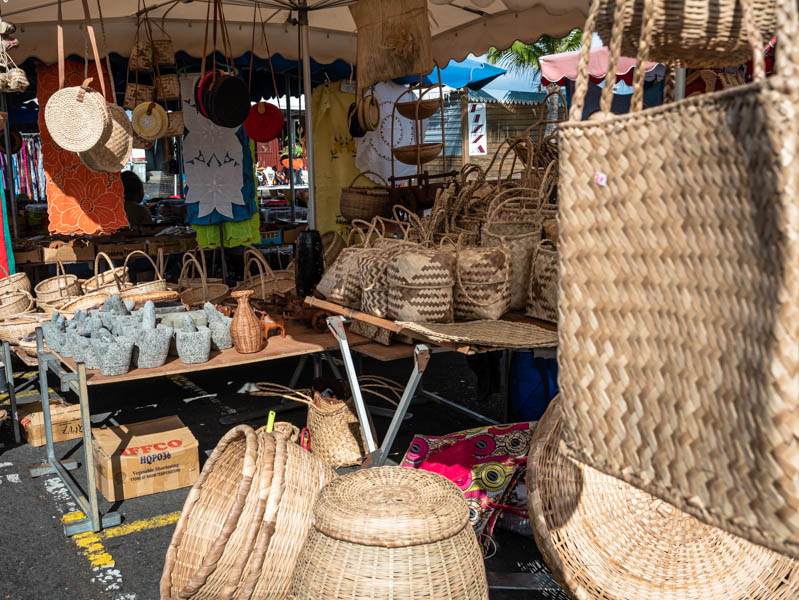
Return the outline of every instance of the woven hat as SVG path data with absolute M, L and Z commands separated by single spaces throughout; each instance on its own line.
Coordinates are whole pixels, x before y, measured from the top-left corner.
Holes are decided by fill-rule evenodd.
M 141 137 L 147 139 L 156 139 L 164 133 L 168 125 L 168 117 L 166 112 L 162 106 L 154 102 L 138 104 L 132 112 L 131 120 L 134 131 Z
M 560 450 L 562 424 L 559 398 L 555 398 L 536 428 L 528 458 L 527 481 L 529 514 L 538 548 L 560 584 L 577 600 L 686 600 L 787 600 L 799 597 L 799 562 L 703 523 L 672 506 L 624 482 L 564 456 Z
M 103 173 L 114 173 L 121 172 L 129 160 L 133 145 L 133 129 L 125 111 L 120 106 L 108 103 L 108 111 L 112 121 L 107 137 L 104 136 L 98 144 L 87 152 L 79 152 L 79 157 L 85 166 L 91 170 Z
M 248 116 L 244 123 L 245 132 L 249 138 L 258 142 L 268 142 L 277 137 L 282 132 L 284 121 L 282 111 L 275 105 L 265 102 L 259 102 L 250 107 Z

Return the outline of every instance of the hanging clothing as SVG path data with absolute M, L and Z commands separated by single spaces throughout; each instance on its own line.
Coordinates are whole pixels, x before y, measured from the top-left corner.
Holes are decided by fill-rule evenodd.
M 415 122 L 393 112 L 395 101 L 407 88 L 392 82 L 380 82 L 374 88 L 374 93 L 380 105 L 380 122 L 376 130 L 367 133 L 356 141 L 357 153 L 355 164 L 360 171 L 373 171 L 382 177 L 387 183 L 392 174 L 392 113 L 393 113 L 394 129 L 393 145 L 397 147 L 416 144 L 416 131 Z M 406 165 L 394 160 L 394 175 L 400 177 L 416 174 L 416 165 Z M 426 119 L 419 123 L 419 133 L 423 141 L 427 123 Z M 411 101 L 416 98 L 410 94 L 406 94 L 401 101 Z M 377 183 L 384 184 L 378 177 L 367 174 L 370 179 Z
M 258 244 L 261 242 L 260 227 L 260 216 L 257 212 L 249 219 L 242 221 L 222 223 L 222 233 L 224 237 L 224 247 L 229 248 Z M 195 230 L 197 243 L 200 247 L 210 249 L 220 247 L 220 228 L 219 224 L 211 225 L 195 225 L 191 226 Z
M 194 98 L 194 86 L 199 76 L 181 77 L 181 91 L 184 104 L 184 116 L 186 131 L 183 144 L 184 173 L 186 178 L 186 191 L 187 221 L 191 224 L 208 225 L 228 221 L 240 221 L 250 219 L 256 211 L 255 198 L 256 193 L 253 150 L 243 128 L 234 129 L 219 127 L 197 111 Z
M 323 232 L 337 229 L 336 219 L 340 212 L 340 203 L 341 189 L 350 185 L 359 172 L 355 164 L 356 147 L 354 141 L 348 130 L 348 108 L 355 100 L 355 94 L 342 92 L 338 84 L 325 84 L 317 87 L 312 93 L 313 131 L 315 171 L 313 178 L 315 189 L 315 208 L 317 229 Z
M 42 143 L 42 154 L 45 173 L 50 233 L 68 235 L 83 234 L 96 235 L 112 233 L 129 225 L 123 206 L 123 190 L 119 174 L 101 174 L 92 172 L 81 163 L 77 154 L 63 150 L 54 143 L 46 127 L 43 109 L 52 94 L 59 89 L 57 64 L 48 66 L 39 63 L 37 67 L 37 96 L 39 107 L 39 126 Z M 85 80 L 83 63 L 68 59 L 65 64 L 65 86 L 79 86 Z M 94 78 L 90 85 L 100 91 L 96 67 L 90 62 L 87 75 Z
M 0 266 L 2 266 L 5 272 L 0 271 L 0 279 L 4 279 L 6 272 L 10 275 L 15 274 L 15 264 L 9 227 L 9 223 L 4 178 L 0 177 L 0 204 L 2 204 L 2 229 L 0 233 L 2 236 L 2 243 L 0 243 Z

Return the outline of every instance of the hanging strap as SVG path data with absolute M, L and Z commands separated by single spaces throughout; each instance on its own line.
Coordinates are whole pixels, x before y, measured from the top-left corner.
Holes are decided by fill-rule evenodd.
M 84 12 L 84 17 L 86 29 L 88 33 L 100 82 L 101 90 L 104 98 L 108 99 L 105 84 L 102 67 L 102 62 L 100 58 L 94 30 L 92 23 L 87 0 L 82 0 L 82 4 Z M 63 53 L 63 46 L 60 51 Z M 88 84 L 85 82 L 84 86 Z
M 277 99 L 279 98 L 273 66 L 271 58 L 271 52 L 269 48 L 267 35 L 265 29 L 265 22 L 263 19 L 261 11 L 260 4 L 257 4 L 258 7 L 259 17 L 261 21 L 261 26 L 263 38 L 267 54 L 267 59 L 269 63 L 271 79 L 272 79 L 275 98 Z M 285 92 L 288 94 L 288 90 Z M 273 13 L 272 17 L 273 15 L 277 13 Z
M 111 67 L 110 56 L 108 50 L 106 33 L 104 26 L 104 21 L 101 8 L 101 0 L 97 0 L 98 16 L 100 23 L 102 36 L 103 52 L 105 58 L 107 71 L 109 76 L 110 83 L 113 103 L 116 104 L 116 92 L 114 79 Z M 138 37 L 138 30 L 137 35 Z

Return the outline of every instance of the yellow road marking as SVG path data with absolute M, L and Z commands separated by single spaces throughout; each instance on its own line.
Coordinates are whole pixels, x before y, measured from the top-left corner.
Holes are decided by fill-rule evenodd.
M 38 389 L 34 389 L 32 390 L 26 390 L 20 393 L 16 394 L 16 398 L 22 398 L 41 395 Z M 0 401 L 4 401 L 10 398 L 8 393 L 0 394 Z M 48 388 L 49 394 L 54 394 L 56 391 L 52 388 Z
M 176 523 L 179 518 L 181 510 L 170 513 L 161 515 L 124 524 L 104 530 L 98 533 L 102 539 L 108 539 L 148 530 L 162 527 Z

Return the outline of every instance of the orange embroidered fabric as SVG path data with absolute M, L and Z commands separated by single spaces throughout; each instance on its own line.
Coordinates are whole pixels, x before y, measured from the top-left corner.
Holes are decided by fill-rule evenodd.
M 46 177 L 46 188 L 50 233 L 67 235 L 82 234 L 94 235 L 111 233 L 129 225 L 124 208 L 123 189 L 119 174 L 100 174 L 92 172 L 82 165 L 77 154 L 63 150 L 54 143 L 46 128 L 43 108 L 50 97 L 58 88 L 58 74 L 57 65 L 37 65 L 37 95 L 39 106 L 39 126 L 42 144 L 43 163 Z M 65 86 L 80 86 L 84 79 L 84 64 L 73 60 L 65 60 Z M 95 64 L 89 63 L 88 76 L 94 78 L 90 87 L 100 90 Z M 106 77 L 106 88 L 111 89 Z

